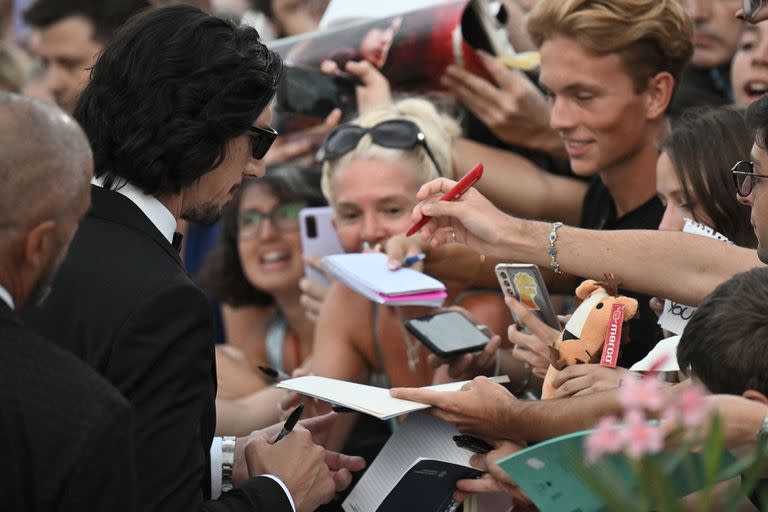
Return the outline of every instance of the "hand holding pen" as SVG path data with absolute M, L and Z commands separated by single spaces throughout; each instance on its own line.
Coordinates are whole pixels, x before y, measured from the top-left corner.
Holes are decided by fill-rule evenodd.
M 290 433 L 294 428 L 300 419 L 303 412 L 304 407 L 304 403 L 299 403 L 294 409 L 289 416 L 284 425 L 282 429 L 278 434 L 272 444 L 275 444 L 281 440 Z

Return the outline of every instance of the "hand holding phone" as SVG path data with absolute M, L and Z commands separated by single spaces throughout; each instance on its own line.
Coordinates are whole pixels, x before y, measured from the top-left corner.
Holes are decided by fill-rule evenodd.
M 355 87 L 361 83 L 352 76 L 345 73 L 328 74 L 316 69 L 296 66 L 285 66 L 283 78 L 280 83 L 276 97 L 276 111 L 290 113 L 298 116 L 323 119 L 329 115 L 335 108 L 339 108 L 345 118 L 352 116 L 357 112 L 356 92 Z
M 505 297 L 512 297 L 532 311 L 546 324 L 559 331 L 561 327 L 556 314 L 551 304 L 547 289 L 538 266 L 531 264 L 513 264 L 501 263 L 496 266 L 495 270 L 500 286 Z
M 479 351 L 483 349 L 490 339 L 482 330 L 464 315 L 457 311 L 446 311 L 404 321 L 404 326 L 410 333 L 429 348 L 435 354 L 443 359 L 449 359 L 465 353 Z

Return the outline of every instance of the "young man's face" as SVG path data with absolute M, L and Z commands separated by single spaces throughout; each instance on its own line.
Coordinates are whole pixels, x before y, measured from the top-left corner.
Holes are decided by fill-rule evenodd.
M 686 10 L 694 23 L 694 32 L 693 36 L 694 52 L 691 62 L 694 66 L 705 68 L 716 67 L 727 63 L 732 57 L 736 49 L 743 24 L 734 14 L 741 6 L 741 0 L 684 0 Z
M 70 16 L 40 30 L 39 46 L 35 49 L 47 68 L 44 80 L 46 88 L 59 106 L 65 111 L 69 113 L 73 112 L 79 96 L 90 80 L 90 69 L 94 64 L 99 52 L 103 49 L 103 45 L 93 39 L 93 23 L 83 16 Z
M 618 55 L 597 56 L 587 51 L 579 42 L 567 37 L 557 36 L 544 42 L 540 49 L 541 57 L 540 83 L 549 91 L 551 104 L 550 125 L 558 131 L 564 143 L 574 173 L 581 176 L 590 176 L 620 167 L 642 150 L 645 144 L 653 144 L 655 126 L 647 122 L 645 94 L 635 92 L 632 80 L 623 67 Z
M 752 191 L 746 198 L 738 197 L 739 201 L 751 207 L 751 222 L 758 241 L 758 257 L 764 263 L 768 263 L 768 178 L 753 178 L 754 181 Z M 751 152 L 751 159 L 754 163 L 754 172 L 759 174 L 768 176 L 768 152 L 755 143 L 752 147 Z

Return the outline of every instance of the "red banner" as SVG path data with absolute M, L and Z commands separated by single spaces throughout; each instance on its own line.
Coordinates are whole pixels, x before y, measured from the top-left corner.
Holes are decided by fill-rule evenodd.
M 600 365 L 607 367 L 616 368 L 620 349 L 622 329 L 625 310 L 625 305 L 621 304 L 613 304 L 608 327 L 606 331 Z

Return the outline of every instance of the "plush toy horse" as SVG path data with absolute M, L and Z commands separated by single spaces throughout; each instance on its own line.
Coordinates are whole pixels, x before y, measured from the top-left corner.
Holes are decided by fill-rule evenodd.
M 551 398 L 556 393 L 551 383 L 558 371 L 570 365 L 600 362 L 607 331 L 611 323 L 611 318 L 614 304 L 621 304 L 625 305 L 623 323 L 635 317 L 638 311 L 638 302 L 634 299 L 618 295 L 618 284 L 612 277 L 608 277 L 607 283 L 590 280 L 583 281 L 576 290 L 576 295 L 583 301 L 577 308 L 566 325 L 560 337 L 550 349 L 551 363 L 544 380 L 541 399 Z M 628 341 L 628 330 L 624 324 L 622 331 L 622 344 Z

